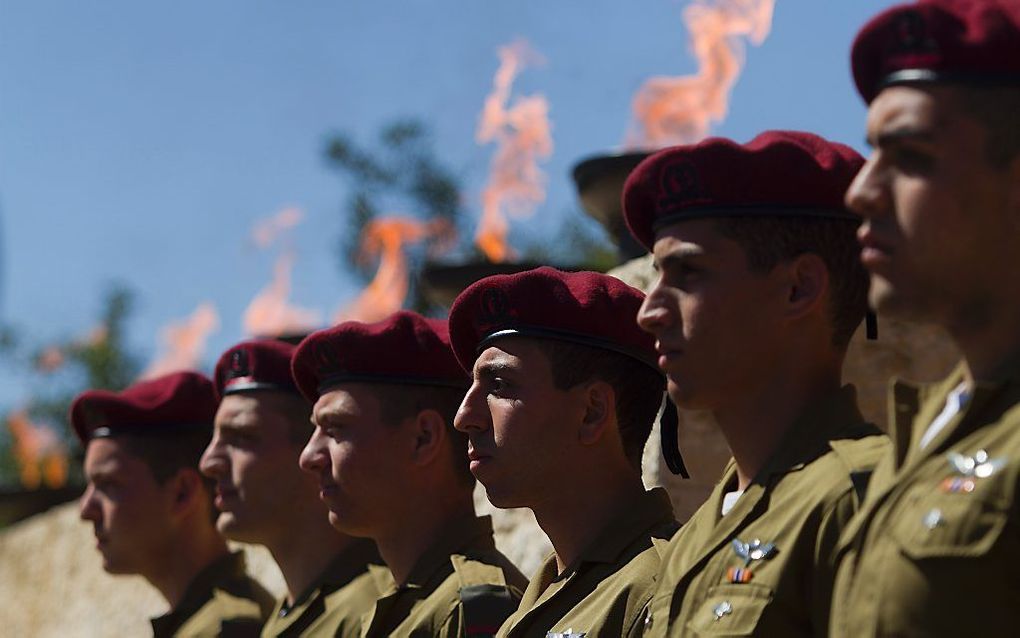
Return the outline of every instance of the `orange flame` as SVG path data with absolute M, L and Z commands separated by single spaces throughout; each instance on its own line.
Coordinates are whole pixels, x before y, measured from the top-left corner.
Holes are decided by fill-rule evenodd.
M 304 333 L 316 329 L 321 324 L 321 314 L 317 311 L 292 306 L 288 301 L 291 288 L 291 278 L 295 257 L 294 248 L 287 242 L 283 251 L 277 258 L 273 268 L 273 277 L 270 283 L 253 298 L 244 312 L 243 319 L 244 331 L 250 335 L 262 337 L 275 337 L 283 335 Z M 252 239 L 256 246 L 265 249 L 275 242 L 287 240 L 286 233 L 303 220 L 303 212 L 296 208 L 285 208 L 273 216 L 257 223 L 252 231 Z
M 482 215 L 474 241 L 491 262 L 502 262 L 512 255 L 506 241 L 508 227 L 504 213 L 527 217 L 545 198 L 545 176 L 538 166 L 538 159 L 550 157 L 553 149 L 546 99 L 540 95 L 517 97 L 510 106 L 512 85 L 517 75 L 526 65 L 543 62 L 541 58 L 526 42 L 520 41 L 498 48 L 500 64 L 493 81 L 493 90 L 486 99 L 475 139 L 480 144 L 495 142 L 498 147 L 491 163 L 490 176 L 482 195 Z
M 405 249 L 406 244 L 432 240 L 432 255 L 450 248 L 454 240 L 452 227 L 447 220 L 440 219 L 424 222 L 409 217 L 391 216 L 376 219 L 368 223 L 363 231 L 359 259 L 365 262 L 378 257 L 379 263 L 375 276 L 355 300 L 335 315 L 334 323 L 353 320 L 368 322 L 378 321 L 401 309 L 409 292 L 409 271 Z
M 219 316 L 214 306 L 207 302 L 199 305 L 189 317 L 179 322 L 172 322 L 161 329 L 162 354 L 151 363 L 141 375 L 139 379 L 147 379 L 182 370 L 193 369 L 199 365 L 208 337 L 219 328 Z
M 692 39 L 692 48 L 699 65 L 696 75 L 681 77 L 653 77 L 640 88 L 633 101 L 635 129 L 627 138 L 630 147 L 656 148 L 699 141 L 708 134 L 711 124 L 723 120 L 727 114 L 729 94 L 739 75 L 744 59 L 743 36 L 756 45 L 763 43 L 771 28 L 775 0 L 696 0 L 683 11 L 684 20 Z
M 9 415 L 7 421 L 8 428 L 13 438 L 13 453 L 19 468 L 21 484 L 27 489 L 38 489 L 43 483 L 50 488 L 62 487 L 67 481 L 68 455 L 66 447 L 57 435 L 54 429 L 44 424 L 35 424 L 30 420 L 26 411 L 18 410 Z
M 251 234 L 251 240 L 258 248 L 263 249 L 268 247 L 288 230 L 296 226 L 303 220 L 304 214 L 299 208 L 289 207 L 281 210 L 271 217 L 258 221 L 253 228 Z
M 295 307 L 286 302 L 290 292 L 294 255 L 289 249 L 279 256 L 274 266 L 274 275 L 271 283 L 256 295 L 245 310 L 243 319 L 244 329 L 247 334 L 263 337 L 272 337 L 288 334 L 305 333 L 317 328 L 321 322 L 321 314 L 317 311 Z

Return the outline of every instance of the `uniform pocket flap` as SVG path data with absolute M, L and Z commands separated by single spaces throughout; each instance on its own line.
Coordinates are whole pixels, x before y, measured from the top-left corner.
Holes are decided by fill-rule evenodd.
M 997 500 L 966 493 L 943 493 L 930 489 L 912 499 L 909 507 L 903 508 L 891 530 L 892 535 L 904 554 L 916 560 L 944 557 L 976 557 L 988 553 L 995 544 L 1007 523 L 1008 513 Z

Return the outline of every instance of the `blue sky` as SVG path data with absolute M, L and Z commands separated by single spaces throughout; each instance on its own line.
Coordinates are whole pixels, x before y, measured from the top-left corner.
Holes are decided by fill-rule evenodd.
M 200 302 L 213 301 L 220 315 L 220 328 L 210 339 L 206 363 L 242 336 L 240 315 L 252 296 L 270 280 L 274 254 L 254 250 L 245 240 L 254 222 L 290 205 L 303 209 L 305 218 L 292 237 L 298 251 L 291 302 L 328 313 L 358 292 L 357 280 L 339 271 L 335 245 L 343 225 L 344 184 L 322 159 L 323 145 L 330 131 L 345 130 L 366 141 L 395 116 L 419 116 L 433 124 L 437 151 L 463 180 L 467 202 L 477 202 L 493 148 L 476 146 L 472 136 L 497 63 L 497 46 L 525 37 L 548 61 L 523 73 L 515 85 L 516 94 L 543 93 L 549 100 L 555 152 L 546 164 L 549 198 L 532 219 L 515 223 L 512 238 L 537 237 L 578 209 L 568 172 L 578 158 L 619 145 L 629 122 L 631 96 L 650 75 L 683 75 L 696 70 L 680 14 L 687 0 L 517 0 L 510 2 L 447 0 L 269 2 L 253 0 L 160 3 L 0 0 L 0 322 L 18 325 L 29 339 L 42 341 L 78 336 L 93 326 L 102 293 L 111 282 L 124 282 L 138 294 L 129 339 L 143 357 L 152 356 L 161 324 L 189 315 Z M 848 57 L 851 38 L 868 17 L 893 3 L 875 0 L 777 0 L 772 32 L 762 47 L 747 47 L 747 65 L 734 91 L 729 116 L 712 133 L 744 140 L 767 128 L 803 128 L 862 148 L 864 108 L 851 85 Z M 0 364 L 0 409 L 20 404 L 43 379 L 21 379 Z

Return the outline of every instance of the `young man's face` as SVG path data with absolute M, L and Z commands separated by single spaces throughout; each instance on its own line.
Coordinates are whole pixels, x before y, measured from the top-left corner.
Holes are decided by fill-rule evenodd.
M 722 235 L 713 221 L 700 219 L 677 223 L 666 228 L 657 235 L 653 253 L 659 277 L 639 311 L 638 324 L 657 338 L 658 364 L 667 375 L 668 391 L 675 404 L 685 408 L 715 409 L 743 393 L 763 375 L 768 374 L 769 363 L 775 357 L 782 325 L 784 286 L 773 273 L 763 274 L 751 271 L 744 252 L 738 243 Z
M 407 468 L 412 453 L 413 437 L 401 436 L 407 422 L 388 424 L 382 418 L 380 403 L 385 397 L 370 385 L 351 383 L 322 395 L 315 405 L 312 419 L 316 429 L 301 455 L 300 467 L 318 478 L 321 499 L 328 506 L 330 523 L 338 530 L 356 536 L 375 538 L 378 531 L 385 528 L 406 509 L 403 504 L 407 497 Z
M 572 450 L 577 444 L 576 430 L 584 415 L 584 404 L 579 390 L 560 390 L 555 387 L 550 363 L 538 342 L 524 338 L 503 338 L 482 352 L 473 366 L 473 382 L 458 411 L 453 425 L 468 436 L 471 473 L 485 486 L 489 500 L 498 507 L 533 507 L 545 497 L 555 492 L 557 474 L 570 470 Z
M 84 471 L 87 487 L 79 502 L 81 519 L 92 523 L 96 540 L 96 547 L 102 556 L 104 571 L 117 574 L 146 574 L 166 550 L 173 535 L 172 514 L 174 499 L 173 480 L 159 485 L 147 464 L 126 450 L 124 443 L 112 438 L 98 438 L 88 443 L 84 463 Z
M 1017 188 L 1008 170 L 993 169 L 985 155 L 988 134 L 984 126 L 961 109 L 959 89 L 948 87 L 915 88 L 899 86 L 884 89 L 870 106 L 867 127 L 868 140 L 875 149 L 847 193 L 847 205 L 866 218 L 858 233 L 862 246 L 862 262 L 871 274 L 870 303 L 876 310 L 915 319 L 939 320 L 967 305 L 970 313 L 981 313 L 981 302 L 976 302 L 990 286 L 1001 286 L 996 266 L 1014 260 L 1012 236 L 1019 232 L 1015 220 L 1007 220 L 1010 192 Z
M 315 480 L 300 469 L 298 462 L 302 444 L 293 442 L 293 430 L 303 426 L 293 421 L 301 410 L 288 411 L 290 398 L 269 392 L 226 395 L 223 399 L 215 417 L 213 437 L 200 462 L 200 471 L 216 482 L 214 503 L 218 510 L 217 527 L 229 539 L 253 543 L 272 543 L 277 537 L 294 534 L 288 523 L 296 508 L 302 507 L 316 491 Z

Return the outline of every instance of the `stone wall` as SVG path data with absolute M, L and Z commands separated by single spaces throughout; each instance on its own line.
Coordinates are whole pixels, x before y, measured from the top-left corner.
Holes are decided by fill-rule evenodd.
M 165 605 L 156 592 L 138 577 L 112 577 L 103 572 L 89 525 L 78 521 L 76 504 L 66 504 L 0 532 L 0 626 L 6 636 L 103 636 L 148 636 L 147 617 L 164 612 Z M 857 385 L 862 409 L 868 418 L 881 425 L 885 425 L 885 389 L 891 376 L 900 376 L 920 380 L 934 380 L 945 374 L 959 357 L 944 335 L 934 329 L 881 319 L 879 341 L 869 342 L 856 334 L 846 362 L 846 380 Z M 730 455 L 709 414 L 683 411 L 680 416 L 680 442 L 692 479 L 684 481 L 670 474 L 661 460 L 658 429 L 654 430 L 645 453 L 645 484 L 663 485 L 669 490 L 679 519 L 684 521 L 706 498 Z M 480 487 L 475 496 L 479 511 L 493 514 L 498 546 L 529 576 L 552 549 L 528 510 L 495 510 L 488 504 Z M 281 594 L 284 584 L 277 568 L 264 548 L 245 546 L 251 570 L 273 593 Z M 639 288 L 647 289 L 654 276 L 649 257 L 642 257 L 611 273 Z

